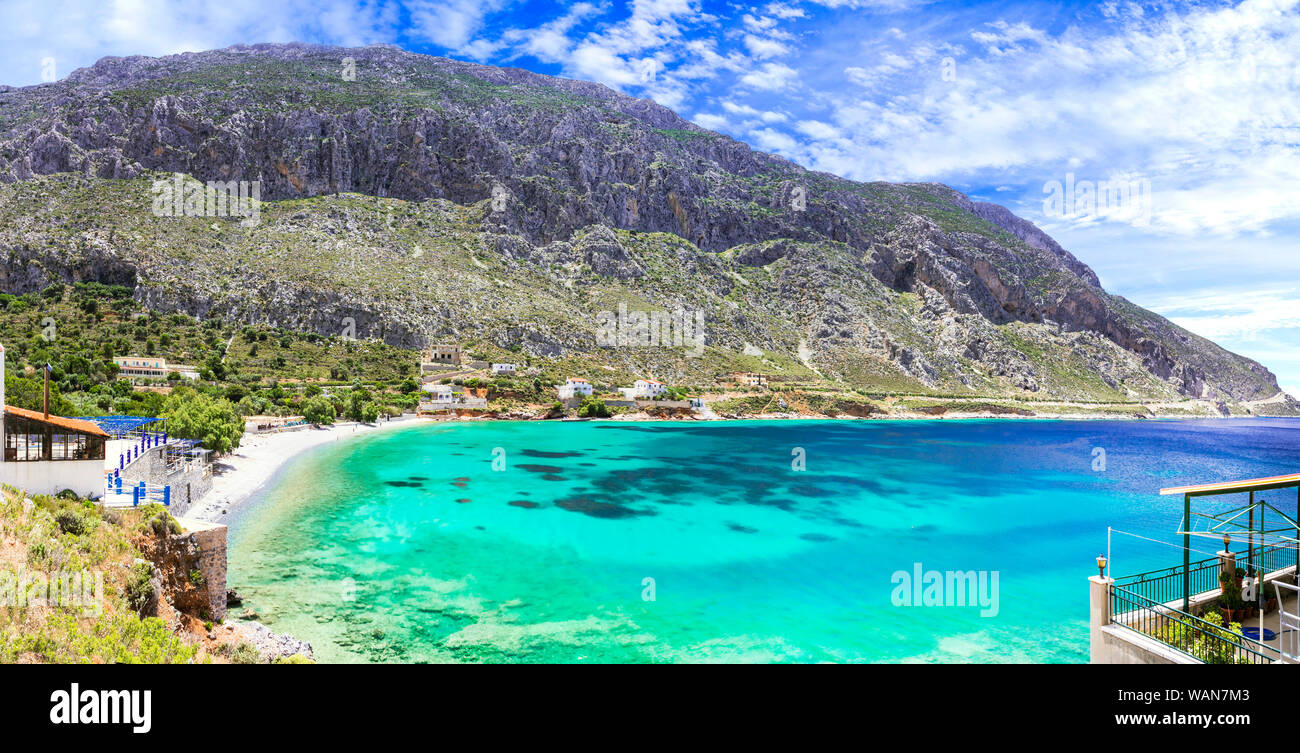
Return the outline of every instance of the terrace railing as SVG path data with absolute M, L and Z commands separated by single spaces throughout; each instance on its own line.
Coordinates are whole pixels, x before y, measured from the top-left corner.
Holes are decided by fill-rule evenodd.
M 1267 664 L 1274 661 L 1273 653 L 1258 642 L 1203 619 L 1180 611 L 1155 600 L 1114 584 L 1111 589 L 1112 624 L 1120 625 L 1161 642 L 1199 661 L 1209 664 Z
M 1150 600 L 1162 603 L 1181 601 L 1184 587 L 1182 564 L 1175 566 L 1116 578 L 1114 585 Z M 1191 595 L 1219 589 L 1220 561 L 1216 556 L 1191 562 L 1188 569 Z M 1296 553 L 1294 548 L 1284 546 L 1254 547 L 1254 567 L 1262 573 L 1266 574 L 1295 565 Z M 1246 567 L 1248 563 L 1246 549 L 1236 553 L 1237 567 Z

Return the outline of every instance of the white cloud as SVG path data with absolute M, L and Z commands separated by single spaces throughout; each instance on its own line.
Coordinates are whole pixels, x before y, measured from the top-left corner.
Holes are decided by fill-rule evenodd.
M 855 178 L 958 181 L 987 174 L 1022 177 L 1031 185 L 1062 179 L 1067 168 L 1092 181 L 1120 171 L 1148 177 L 1154 192 L 1151 230 L 1180 235 L 1258 233 L 1281 221 L 1300 218 L 1300 185 L 1291 177 L 1300 172 L 1300 23 L 1295 0 L 1247 0 L 1232 8 L 1196 8 L 1152 18 L 1123 16 L 1104 24 L 1068 28 L 1050 35 L 1027 23 L 994 22 L 968 34 L 978 52 L 962 55 L 953 47 L 931 44 L 875 49 L 868 62 L 843 68 L 845 79 L 865 88 L 856 97 L 845 87 L 824 92 L 833 105 L 830 122 L 853 137 L 829 145 L 809 136 L 799 155 L 821 169 L 848 169 Z M 950 58 L 956 77 L 945 77 L 942 57 Z
M 1271 330 L 1284 329 L 1300 329 L 1300 291 L 1292 288 L 1269 289 L 1255 287 L 1249 290 L 1209 290 L 1185 293 L 1168 299 L 1154 301 L 1150 306 L 1181 326 L 1210 339 L 1233 338 L 1252 340 Z
M 750 137 L 760 149 L 788 156 L 798 153 L 799 145 L 793 138 L 786 133 L 769 128 L 763 128 L 750 131 Z
M 799 75 L 798 71 L 782 63 L 768 62 L 741 76 L 740 83 L 763 91 L 776 91 L 787 88 Z
M 499 10 L 507 4 L 505 0 L 407 0 L 406 6 L 411 22 L 413 33 L 445 48 L 457 50 L 467 47 L 482 28 L 485 18 L 488 14 Z
M 586 2 L 572 4 L 566 14 L 538 27 L 530 29 L 509 29 L 502 34 L 502 40 L 517 47 L 519 51 L 547 62 L 555 62 L 563 59 L 574 44 L 569 35 L 573 28 L 586 19 L 600 15 L 603 11 L 599 6 Z
M 769 3 L 763 10 L 768 15 L 787 20 L 807 17 L 806 14 L 802 8 L 779 2 Z
M 717 114 L 697 113 L 691 121 L 702 127 L 711 130 L 723 132 L 731 130 L 729 122 L 725 117 Z
M 400 19 L 399 8 L 392 4 L 357 5 L 351 0 L 285 0 L 273 3 L 262 0 L 224 0 L 220 3 L 197 3 L 163 12 L 157 3 L 140 0 L 41 0 L 8 0 L 0 5 L 0 29 L 4 29 L 5 41 L 0 50 L 5 83 L 22 86 L 41 82 L 43 57 L 54 57 L 56 78 L 60 78 L 105 56 L 164 55 L 207 50 L 254 42 L 314 41 L 351 47 L 395 39 Z
M 818 140 L 823 140 L 828 141 L 842 138 L 842 132 L 834 126 L 820 121 L 812 120 L 805 120 L 799 122 L 796 127 L 798 131 L 811 138 Z
M 758 59 L 766 59 L 790 55 L 791 50 L 787 45 L 774 39 L 749 34 L 745 36 L 744 43 L 749 52 Z

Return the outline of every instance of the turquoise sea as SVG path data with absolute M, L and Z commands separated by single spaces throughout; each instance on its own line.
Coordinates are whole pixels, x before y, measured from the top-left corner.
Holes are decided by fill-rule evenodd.
M 1172 543 L 1181 512 L 1181 498 L 1158 496 L 1161 487 L 1300 471 L 1300 419 L 1237 419 L 1181 421 L 978 421 L 502 422 L 426 423 L 333 443 L 296 458 L 231 523 L 229 582 L 272 629 L 310 640 L 320 661 L 350 662 L 1086 662 L 1087 582 L 1107 544 L 1107 526 Z M 915 569 L 985 571 L 998 577 L 998 612 L 987 617 L 975 606 L 896 606 L 894 573 Z M 1115 575 L 1182 562 L 1177 549 L 1116 533 L 1111 556 Z M 1214 542 L 1193 540 L 1210 553 Z

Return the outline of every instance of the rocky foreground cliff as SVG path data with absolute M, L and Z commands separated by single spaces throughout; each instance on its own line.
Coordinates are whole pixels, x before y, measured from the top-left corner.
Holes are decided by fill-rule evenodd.
M 1280 393 L 1273 373 L 1101 288 L 1094 272 L 1029 222 L 937 184 L 859 183 L 811 171 L 694 125 L 653 102 L 623 96 L 600 85 L 417 55 L 387 46 L 348 49 L 301 45 L 261 45 L 161 58 L 106 58 L 58 83 L 0 91 L 0 291 L 22 293 L 67 280 L 128 284 L 149 308 L 333 334 L 344 332 L 413 347 L 450 339 L 499 360 L 541 359 L 611 375 L 652 374 L 666 381 L 698 382 L 726 370 L 760 371 L 830 387 L 1096 401 L 1204 399 L 1227 402 L 1267 401 Z M 158 216 L 155 184 L 175 172 L 206 181 L 256 181 L 262 204 L 255 224 L 236 217 Z M 601 313 L 622 310 L 701 313 L 703 353 L 684 347 L 601 347 Z

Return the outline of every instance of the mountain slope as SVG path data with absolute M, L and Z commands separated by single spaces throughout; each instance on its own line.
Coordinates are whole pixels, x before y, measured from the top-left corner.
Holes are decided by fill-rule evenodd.
M 1260 400 L 1278 393 L 1275 377 L 1266 369 L 1101 289 L 1094 273 L 1029 222 L 936 184 L 859 183 L 811 171 L 688 123 L 661 106 L 587 83 L 416 55 L 387 46 L 347 49 L 299 45 L 262 45 L 162 58 L 107 58 L 59 83 L 0 91 L 0 288 L 22 293 L 61 280 L 94 280 L 135 285 L 137 298 L 156 308 L 337 334 L 352 319 L 357 335 L 415 347 L 450 337 L 500 357 L 523 353 L 617 375 L 648 373 L 677 381 L 699 381 L 731 368 L 772 372 L 801 380 L 877 389 L 1110 400 L 1194 397 L 1228 401 Z M 208 180 L 261 181 L 261 222 L 245 228 L 232 218 L 154 216 L 150 185 L 172 171 Z M 707 347 L 700 359 L 679 348 L 601 348 L 598 343 L 599 314 L 626 309 L 703 312 Z M 356 60 L 355 81 L 342 76 L 344 57 Z

